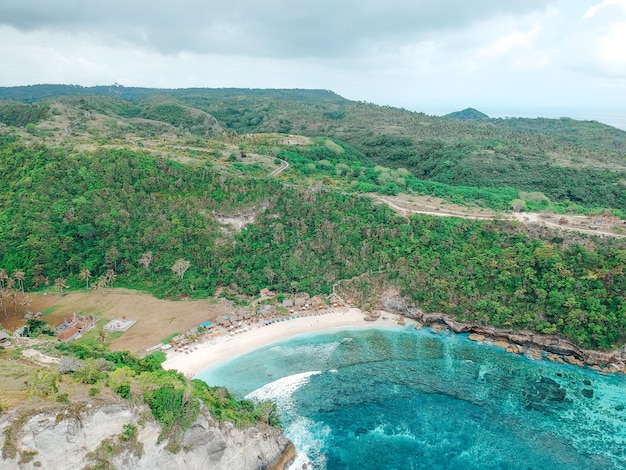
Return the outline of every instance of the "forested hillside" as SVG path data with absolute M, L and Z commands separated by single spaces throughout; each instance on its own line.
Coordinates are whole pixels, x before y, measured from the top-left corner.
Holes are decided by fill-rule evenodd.
M 0 97 L 34 101 L 46 96 L 47 100 L 33 105 L 6 103 L 0 116 L 12 116 L 0 130 L 0 270 L 4 304 L 11 301 L 10 290 L 114 285 L 146 290 L 168 298 L 205 297 L 219 293 L 245 301 L 265 287 L 282 292 L 330 293 L 339 281 L 358 278 L 373 293 L 380 285 L 393 285 L 425 311 L 442 311 L 471 322 L 561 334 L 586 347 L 613 348 L 626 342 L 626 244 L 619 238 L 594 238 L 526 226 L 507 220 L 479 221 L 421 215 L 401 216 L 362 192 L 431 194 L 457 202 L 507 210 L 513 200 L 527 198 L 527 208 L 583 211 L 611 209 L 619 215 L 626 201 L 623 179 L 625 133 L 596 123 L 519 120 L 466 122 L 349 101 L 325 91 L 161 90 L 68 87 L 75 96 L 56 98 L 48 88 L 1 89 Z M 285 162 L 291 165 L 277 176 L 268 176 Z

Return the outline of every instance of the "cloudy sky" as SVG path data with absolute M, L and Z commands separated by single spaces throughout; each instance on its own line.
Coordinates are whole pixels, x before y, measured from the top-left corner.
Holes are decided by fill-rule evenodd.
M 347 98 L 433 113 L 448 112 L 470 106 L 489 112 L 513 115 L 520 109 L 592 109 L 626 114 L 626 0 L 174 0 L 2 0 L 0 4 L 0 86 L 52 83 L 103 85 L 117 82 L 125 86 L 173 87 L 328 88 Z

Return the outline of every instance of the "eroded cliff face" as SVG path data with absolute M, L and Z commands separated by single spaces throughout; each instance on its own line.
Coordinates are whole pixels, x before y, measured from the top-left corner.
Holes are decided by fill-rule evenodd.
M 533 332 L 501 329 L 456 321 L 449 316 L 441 313 L 427 314 L 420 309 L 411 305 L 403 298 L 398 295 L 384 295 L 380 300 L 382 308 L 391 313 L 395 313 L 415 320 L 427 326 L 432 326 L 444 328 L 456 333 L 474 333 L 495 340 L 500 340 L 528 348 L 536 348 L 549 353 L 561 356 L 569 363 L 581 365 L 586 364 L 590 366 L 605 366 L 609 371 L 626 373 L 626 346 L 619 350 L 607 351 L 601 351 L 582 349 L 571 342 L 558 336 L 537 334 Z
M 132 407 L 121 404 L 106 405 L 96 408 L 87 404 L 83 407 L 71 407 L 59 413 L 50 412 L 33 414 L 25 418 L 7 412 L 0 416 L 0 444 L 3 452 L 0 467 L 4 469 L 83 469 L 105 463 L 111 465 L 98 468 L 135 469 L 210 469 L 215 470 L 284 469 L 293 458 L 294 450 L 290 441 L 278 430 L 269 426 L 240 429 L 228 422 L 218 423 L 212 420 L 208 412 L 203 410 L 198 419 L 183 435 L 178 452 L 172 453 L 167 447 L 168 441 L 158 442 L 160 426 L 150 418 L 150 412 L 145 406 Z

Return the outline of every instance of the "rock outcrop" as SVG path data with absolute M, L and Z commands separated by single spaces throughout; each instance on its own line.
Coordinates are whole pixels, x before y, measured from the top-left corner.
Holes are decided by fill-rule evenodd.
M 381 300 L 384 309 L 392 313 L 396 313 L 415 320 L 427 326 L 448 329 L 455 333 L 467 333 L 479 335 L 496 341 L 500 341 L 532 349 L 536 348 L 549 353 L 564 357 L 570 357 L 576 359 L 577 363 L 593 366 L 609 366 L 611 370 L 626 372 L 626 347 L 619 350 L 609 351 L 586 350 L 579 347 L 567 340 L 555 335 L 544 335 L 526 331 L 507 330 L 461 322 L 455 320 L 447 315 L 440 313 L 428 314 L 417 308 L 409 306 L 405 300 L 398 296 L 385 296 Z
M 0 418 L 0 429 L 3 451 L 0 467 L 4 469 L 57 468 L 81 468 L 90 467 L 105 461 L 114 468 L 143 470 L 166 469 L 192 469 L 209 468 L 213 470 L 254 469 L 285 469 L 293 459 L 295 451 L 291 442 L 277 429 L 270 427 L 252 427 L 240 429 L 228 422 L 218 423 L 212 420 L 207 410 L 203 410 L 198 419 L 183 435 L 178 453 L 171 453 L 167 447 L 167 441 L 159 442 L 160 425 L 148 418 L 150 411 L 144 407 L 133 407 L 123 404 L 116 404 L 90 408 L 87 404 L 78 413 L 75 404 L 61 413 L 35 413 L 24 419 L 6 412 Z M 136 431 L 129 434 L 129 426 Z

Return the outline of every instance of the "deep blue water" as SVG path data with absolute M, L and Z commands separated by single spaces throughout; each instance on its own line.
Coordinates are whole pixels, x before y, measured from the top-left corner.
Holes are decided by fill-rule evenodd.
M 626 378 L 616 375 L 605 376 L 573 366 L 534 361 L 507 353 L 495 347 L 471 342 L 464 336 L 438 334 L 428 329 L 417 331 L 411 327 L 380 329 L 347 329 L 312 335 L 302 335 L 257 350 L 197 375 L 211 385 L 225 385 L 239 397 L 258 399 L 271 398 L 277 403 L 285 432 L 299 451 L 298 461 L 291 467 L 299 470 L 307 458 L 315 469 L 586 469 L 626 468 Z

